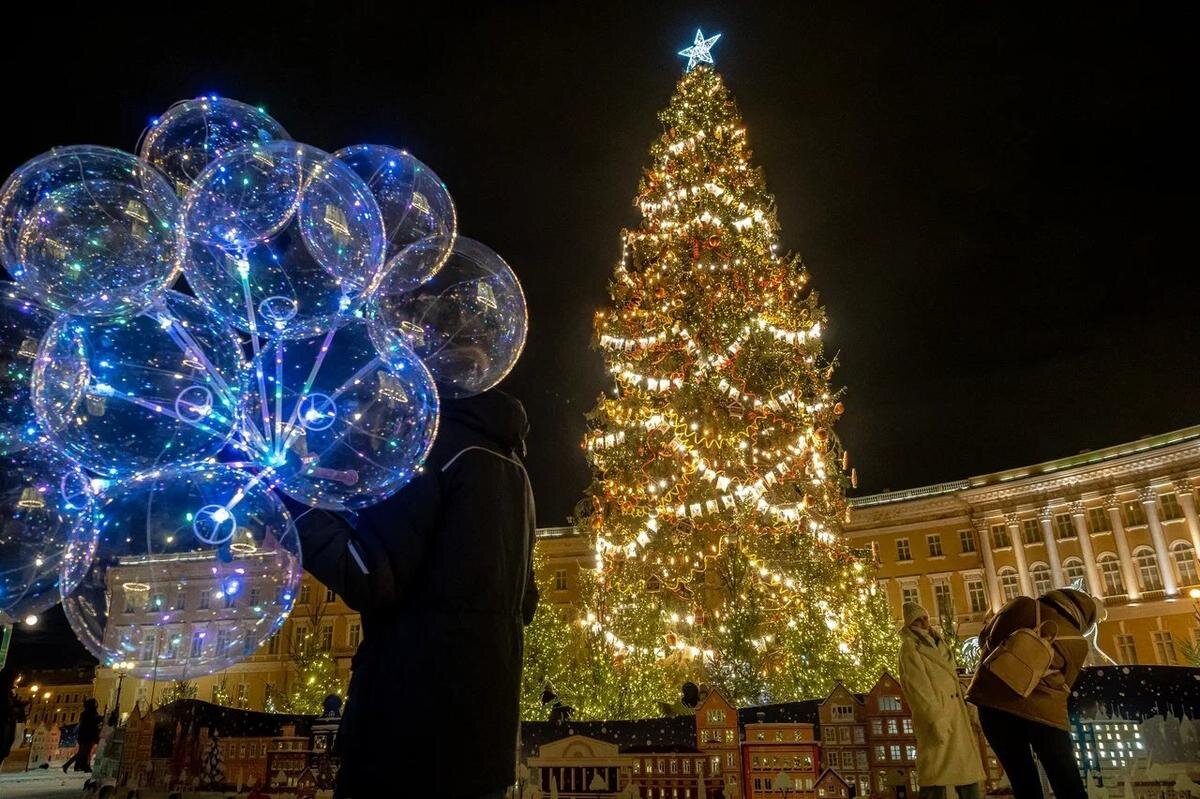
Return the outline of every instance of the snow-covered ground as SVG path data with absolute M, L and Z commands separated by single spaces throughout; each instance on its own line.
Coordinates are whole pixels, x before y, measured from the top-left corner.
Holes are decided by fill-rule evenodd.
M 80 773 L 63 774 L 60 767 L 51 767 L 48 771 L 38 770 L 21 773 L 0 774 L 0 797 L 7 799 L 78 799 L 82 794 L 82 787 L 87 775 Z

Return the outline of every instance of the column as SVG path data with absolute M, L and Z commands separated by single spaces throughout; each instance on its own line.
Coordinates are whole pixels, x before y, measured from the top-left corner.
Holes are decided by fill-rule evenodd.
M 1016 562 L 1021 593 L 1026 596 L 1034 596 L 1024 551 L 1019 519 L 1015 513 L 1005 514 L 1005 521 L 1009 534 Z
M 1148 527 L 1150 531 L 1165 592 L 1168 597 L 1172 597 L 1178 594 L 1177 582 L 1159 517 L 1156 493 L 1152 486 L 1147 486 L 1139 491 L 1139 498 L 1145 509 Z
M 1140 588 L 1120 510 L 1120 502 L 1115 494 L 1111 494 L 1104 497 L 1104 505 L 1108 513 L 1121 568 L 1122 575 L 1128 599 L 1132 601 L 1140 598 Z
M 1198 517 L 1192 483 L 1189 478 L 1180 478 L 1175 483 L 1177 498 L 1183 511 L 1195 551 L 1196 558 L 1200 560 L 1200 517 Z
M 975 519 L 973 523 L 977 534 L 977 539 L 984 566 L 986 582 L 992 610 L 997 611 L 1002 605 L 993 555 L 991 547 L 990 534 L 986 521 Z
M 1084 562 L 1089 593 L 1097 597 L 1104 597 L 1103 586 L 1086 522 L 1084 505 L 1079 500 L 1069 503 L 1069 509 L 1077 536 Z
M 1057 545 L 1052 523 L 1052 509 L 1048 506 L 1044 506 L 1038 510 L 1038 518 L 1052 575 L 1052 588 L 1062 588 L 1066 586 L 1066 582 Z

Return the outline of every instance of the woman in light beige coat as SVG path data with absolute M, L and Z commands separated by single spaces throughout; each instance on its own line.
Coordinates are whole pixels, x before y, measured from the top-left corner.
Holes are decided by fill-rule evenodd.
M 952 654 L 944 638 L 929 626 L 928 612 L 916 602 L 907 602 L 903 606 L 905 625 L 900 631 L 901 645 L 899 664 L 899 678 L 912 714 L 917 742 L 917 776 L 920 787 L 920 799 L 945 799 L 947 786 L 954 786 L 959 799 L 979 799 L 984 774 L 977 743 Z

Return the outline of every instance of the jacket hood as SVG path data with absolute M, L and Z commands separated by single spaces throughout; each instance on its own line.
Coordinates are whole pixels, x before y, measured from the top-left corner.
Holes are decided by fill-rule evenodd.
M 1087 632 L 1100 618 L 1100 607 L 1094 598 L 1088 594 L 1071 588 L 1050 590 L 1042 598 L 1062 613 L 1082 632 Z
M 517 449 L 524 455 L 524 442 L 529 430 L 529 422 L 523 405 L 514 397 L 495 389 L 480 394 L 463 398 L 447 398 L 442 400 L 441 411 L 443 415 L 441 424 L 457 424 L 470 429 L 486 437 L 504 449 L 508 450 Z

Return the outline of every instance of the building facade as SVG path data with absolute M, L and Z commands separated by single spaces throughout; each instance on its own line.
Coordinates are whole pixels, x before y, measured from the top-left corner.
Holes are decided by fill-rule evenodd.
M 1200 480 L 1200 425 L 1054 461 L 937 485 L 854 498 L 846 534 L 859 548 L 875 552 L 880 586 L 886 591 L 898 622 L 903 601 L 918 600 L 963 638 L 977 633 L 986 615 L 1017 594 L 1035 596 L 1053 587 L 1080 584 L 1105 601 L 1109 616 L 1099 629 L 1098 644 L 1110 657 L 1122 664 L 1184 664 L 1187 645 L 1200 645 L 1200 622 L 1195 604 L 1200 597 L 1200 528 L 1195 491 Z M 305 575 L 293 612 L 279 632 L 244 661 L 220 673 L 196 678 L 197 698 L 211 700 L 223 696 L 229 705 L 258 710 L 272 707 L 271 698 L 288 689 L 296 675 L 291 660 L 308 630 L 314 642 L 332 654 L 344 679 L 348 679 L 350 660 L 363 634 L 360 617 L 312 577 Z M 555 604 L 577 604 L 581 571 L 595 565 L 590 539 L 571 526 L 538 530 L 542 584 L 551 586 L 542 599 Z M 121 711 L 128 712 L 135 702 L 158 705 L 170 681 L 146 681 L 129 676 L 122 682 Z M 97 671 L 95 694 L 102 708 L 115 703 L 119 674 L 103 667 Z M 863 773 L 853 759 L 854 775 Z
M 855 498 L 847 537 L 875 554 L 881 586 L 886 590 L 897 620 L 904 600 L 919 601 L 961 636 L 976 634 L 985 616 L 1018 595 L 1037 596 L 1052 588 L 1079 585 L 1104 601 L 1109 615 L 1099 629 L 1097 643 L 1111 658 L 1123 664 L 1184 665 L 1184 645 L 1200 643 L 1200 624 L 1195 605 L 1200 596 L 1200 519 L 1197 515 L 1196 487 L 1200 477 L 1200 425 L 1054 461 L 934 486 Z
M 748 799 L 761 799 L 765 797 L 777 797 L 783 792 L 791 799 L 814 799 L 815 785 L 820 769 L 820 751 L 814 725 L 801 723 L 771 723 L 759 721 L 744 725 L 744 738 L 742 750 L 744 796 Z
M 69 726 L 78 722 L 85 701 L 93 696 L 92 669 L 47 669 L 21 674 L 14 687 L 18 698 L 23 702 L 28 702 L 26 722 L 29 729 L 44 725 L 52 727 Z

